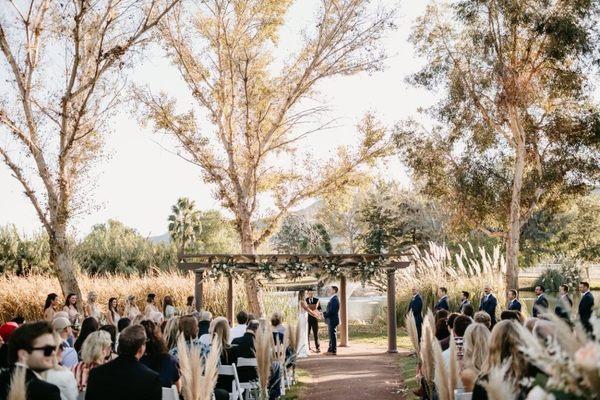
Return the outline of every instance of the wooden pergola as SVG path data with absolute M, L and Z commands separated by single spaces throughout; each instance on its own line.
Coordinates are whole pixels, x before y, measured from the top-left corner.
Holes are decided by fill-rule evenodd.
M 383 271 L 387 277 L 387 310 L 388 352 L 397 353 L 397 348 L 396 290 L 395 273 L 397 269 L 407 268 L 410 264 L 410 254 L 341 254 L 319 255 L 275 254 L 183 254 L 179 254 L 179 266 L 182 270 L 194 272 L 195 278 L 194 293 L 198 312 L 202 307 L 203 301 L 203 283 L 213 270 L 215 265 L 227 265 L 227 270 L 240 275 L 249 274 L 260 274 L 265 271 L 260 267 L 266 263 L 272 266 L 272 272 L 285 276 L 288 272 L 285 267 L 291 263 L 300 263 L 307 266 L 306 274 L 312 277 L 324 272 L 324 264 L 335 264 L 340 268 L 337 277 L 332 276 L 331 279 L 340 279 L 339 295 L 340 303 L 340 347 L 348 346 L 347 281 L 348 275 L 352 278 L 351 270 L 367 263 L 377 262 L 379 270 Z M 227 301 L 227 318 L 232 326 L 234 317 L 234 280 L 231 274 L 226 278 L 228 282 Z

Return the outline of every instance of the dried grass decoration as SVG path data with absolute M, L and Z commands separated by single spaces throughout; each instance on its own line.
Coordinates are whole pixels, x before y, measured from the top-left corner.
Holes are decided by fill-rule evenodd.
M 221 350 L 221 345 L 218 337 L 214 337 L 211 344 L 211 350 L 206 357 L 201 357 L 201 353 L 200 346 L 192 345 L 188 346 L 183 335 L 181 333 L 178 339 L 178 355 L 180 366 L 182 382 L 182 395 L 185 400 L 212 400 L 214 389 L 216 385 L 218 376 L 218 372 Z

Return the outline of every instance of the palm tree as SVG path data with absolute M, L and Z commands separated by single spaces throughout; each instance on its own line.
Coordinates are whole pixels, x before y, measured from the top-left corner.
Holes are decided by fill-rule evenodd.
M 168 219 L 169 223 L 168 228 L 171 238 L 182 250 L 189 249 L 194 249 L 197 242 L 202 231 L 202 225 L 200 219 L 200 212 L 195 209 L 195 202 L 187 198 L 179 198 L 174 206 L 172 206 L 172 212 Z

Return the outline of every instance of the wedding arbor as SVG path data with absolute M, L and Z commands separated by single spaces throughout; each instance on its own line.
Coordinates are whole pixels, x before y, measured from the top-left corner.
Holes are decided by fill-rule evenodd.
M 221 276 L 226 278 L 228 283 L 227 300 L 227 318 L 232 325 L 234 316 L 234 305 L 235 276 L 258 275 L 269 281 L 279 277 L 296 280 L 309 276 L 314 276 L 322 280 L 340 279 L 340 346 L 348 346 L 347 280 L 359 280 L 364 283 L 379 275 L 385 275 L 387 282 L 387 316 L 388 352 L 393 353 L 397 352 L 397 344 L 396 292 L 395 273 L 397 269 L 407 268 L 410 264 L 410 256 L 406 254 L 341 254 L 319 255 L 289 254 L 183 254 L 179 254 L 179 266 L 182 270 L 195 272 L 195 287 L 196 309 L 201 310 L 203 301 L 203 282 L 208 278 Z

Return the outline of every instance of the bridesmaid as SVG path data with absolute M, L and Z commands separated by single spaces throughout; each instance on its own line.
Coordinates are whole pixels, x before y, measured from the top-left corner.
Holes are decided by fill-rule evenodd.
M 155 312 L 159 312 L 158 308 L 156 306 L 156 296 L 154 293 L 150 293 L 147 295 L 147 299 L 146 301 L 147 303 L 144 311 L 144 315 L 146 318 L 150 318 L 151 313 Z
M 55 293 L 51 293 L 47 295 L 47 296 L 44 307 L 44 319 L 49 322 L 52 322 L 54 318 L 54 314 L 56 313 L 56 307 L 58 304 L 58 295 Z
M 99 323 L 101 320 L 102 314 L 96 303 L 97 299 L 97 296 L 95 292 L 89 292 L 88 294 L 86 307 L 85 308 L 86 317 L 94 317 Z
M 106 319 L 109 325 L 112 325 L 116 327 L 120 318 L 120 316 L 118 313 L 117 309 L 118 303 L 117 298 L 113 297 L 109 299 L 108 306 L 108 310 L 106 314 Z
M 135 296 L 131 295 L 130 294 L 127 298 L 125 305 L 124 313 L 124 317 L 128 318 L 133 322 L 141 313 L 135 302 Z
M 71 293 L 67 296 L 63 310 L 68 314 L 68 318 L 72 325 L 76 325 L 79 315 L 77 307 L 77 303 L 78 299 L 77 294 Z

